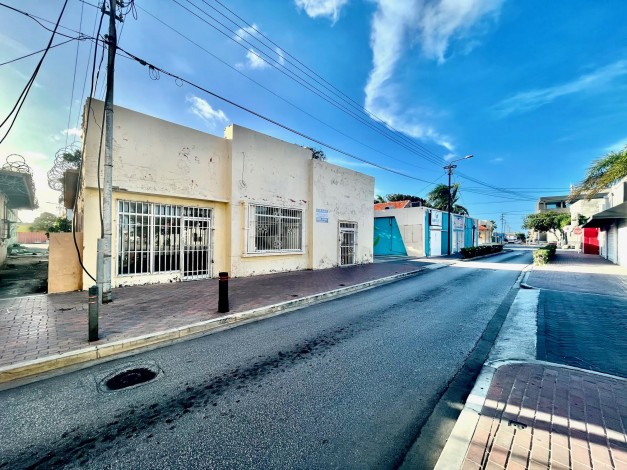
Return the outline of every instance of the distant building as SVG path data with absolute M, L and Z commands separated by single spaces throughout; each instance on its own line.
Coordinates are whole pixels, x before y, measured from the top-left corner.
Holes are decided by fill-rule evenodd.
M 600 210 L 589 217 L 588 221 L 582 225 L 584 233 L 579 236 L 580 243 L 590 243 L 590 237 L 598 231 L 596 243 L 599 249 L 599 254 L 616 264 L 627 267 L 627 176 L 606 191 L 596 206 L 590 205 L 586 206 L 590 211 L 598 206 Z M 573 218 L 577 217 L 573 210 Z
M 427 207 L 409 207 L 405 206 L 400 208 L 383 208 L 374 211 L 374 238 L 373 247 L 375 255 L 400 256 L 413 256 L 418 257 L 447 255 L 447 242 L 450 242 L 451 254 L 459 252 L 461 248 L 474 246 L 478 245 L 479 233 L 479 221 L 470 217 L 451 213 L 452 224 L 448 224 L 448 213 Z M 449 225 L 452 225 L 451 230 L 449 239 Z
M 35 188 L 31 169 L 25 162 L 22 156 L 15 155 L 7 157 L 7 161 L 0 169 L 0 266 L 6 261 L 8 246 L 16 241 L 17 227 L 17 210 L 20 209 L 32 210 L 37 208 L 38 204 L 35 195 Z

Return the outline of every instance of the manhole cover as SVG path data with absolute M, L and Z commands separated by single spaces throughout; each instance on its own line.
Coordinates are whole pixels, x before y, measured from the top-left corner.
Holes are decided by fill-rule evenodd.
M 96 379 L 101 391 L 108 392 L 134 388 L 152 381 L 158 378 L 162 375 L 161 369 L 151 361 L 143 361 L 129 364 L 125 367 L 109 373 L 104 376 L 100 376 L 100 380 Z
M 146 368 L 137 368 L 124 371 L 112 377 L 104 383 L 111 390 L 118 390 L 131 387 L 151 381 L 157 376 L 157 373 Z

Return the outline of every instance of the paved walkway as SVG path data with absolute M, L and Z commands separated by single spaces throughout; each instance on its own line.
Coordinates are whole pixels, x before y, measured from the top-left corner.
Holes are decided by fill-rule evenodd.
M 485 367 L 444 451 L 437 468 L 490 469 L 627 469 L 627 379 L 622 377 L 627 361 L 627 335 L 624 321 L 627 298 L 627 269 L 612 264 L 600 257 L 559 250 L 553 263 L 543 267 L 534 267 L 527 280 L 527 285 L 544 290 L 540 292 L 537 358 L 570 364 L 576 367 L 529 359 L 522 362 L 508 360 Z M 544 320 L 555 323 L 552 334 L 545 333 Z M 580 367 L 605 371 L 619 375 L 608 375 L 591 372 Z M 566 321 L 568 315 L 586 319 L 582 321 Z M 617 364 L 603 364 L 602 357 Z M 542 318 L 548 313 L 552 319 Z
M 625 440 L 627 423 L 627 380 L 611 378 L 565 368 L 526 364 L 512 364 L 500 367 L 495 374 L 482 409 L 480 418 L 464 460 L 462 469 L 467 470 L 484 468 L 493 469 L 627 469 L 627 445 Z
M 113 302 L 101 307 L 99 316 L 100 340 L 89 344 L 87 340 L 88 305 L 86 291 L 64 294 L 38 295 L 0 300 L 0 368 L 85 348 L 182 327 L 223 316 L 217 313 L 218 293 L 218 280 L 210 280 L 119 288 L 113 290 Z M 303 271 L 233 279 L 229 281 L 230 313 L 242 312 L 360 284 L 396 275 L 418 271 L 434 263 L 411 259 L 403 259 L 390 262 L 313 271 Z

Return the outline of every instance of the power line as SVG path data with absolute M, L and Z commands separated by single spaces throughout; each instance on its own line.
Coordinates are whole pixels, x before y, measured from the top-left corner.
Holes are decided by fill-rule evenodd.
M 177 0 L 171 0 L 176 4 L 202 21 L 239 46 L 251 52 L 261 60 L 293 81 L 297 83 L 316 95 L 331 105 L 339 109 L 367 127 L 420 157 L 435 164 L 440 165 L 440 161 L 436 160 L 432 157 L 418 151 L 396 137 L 388 134 L 389 130 L 385 125 L 381 130 L 375 124 L 382 124 L 373 120 L 369 117 L 365 118 L 360 116 L 317 87 L 298 75 L 283 64 L 262 51 L 244 38 L 237 32 L 229 28 L 210 14 L 189 0 L 186 1 L 230 33 L 229 34 L 200 16 L 183 5 Z M 236 40 L 233 35 L 239 38 L 241 41 Z M 248 49 L 245 44 L 249 46 L 254 49 Z
M 364 159 L 304 133 L 279 122 L 253 110 L 209 90 L 184 78 L 148 62 L 140 58 L 118 46 L 118 49 L 128 56 L 128 58 L 132 59 L 151 70 L 171 77 L 178 81 L 185 83 L 216 98 L 242 110 L 246 112 L 286 130 L 341 154 L 380 169 L 406 177 L 415 180 L 432 184 L 436 184 L 407 174 Z
M 394 137 L 383 132 L 371 123 L 356 115 L 316 86 L 308 82 L 286 67 L 283 62 L 287 62 L 306 74 L 309 78 L 313 78 L 300 67 L 294 64 L 282 54 L 280 58 L 284 60 L 278 61 L 263 52 L 240 35 L 238 31 L 234 31 L 190 0 L 186 1 L 222 27 L 241 40 L 239 41 L 184 6 L 177 0 L 171 0 L 229 39 L 233 41 L 241 47 L 246 48 L 246 46 L 240 42 L 244 42 L 254 49 L 248 49 L 259 58 L 291 79 L 331 104 L 380 134 L 422 158 L 434 164 L 441 165 L 446 162 L 443 158 L 431 151 L 421 146 L 404 134 L 377 118 L 362 107 L 358 105 L 358 110 L 366 115 L 376 123 L 382 125 L 384 129 L 395 133 Z M 251 37 L 269 50 L 274 52 L 271 47 L 266 44 L 241 25 L 232 20 L 205 1 L 200 0 L 205 4 L 237 26 Z M 494 186 L 458 171 L 459 176 L 487 187 L 511 194 L 520 197 L 525 197 L 507 189 Z M 217 0 L 216 2 L 261 36 L 267 38 L 256 28 Z M 397 135 L 407 140 L 414 146 L 420 147 L 421 152 L 398 140 Z M 326 86 L 322 84 L 325 89 L 330 91 L 351 106 L 355 106 Z M 287 52 L 269 39 L 270 43 L 279 48 L 283 52 Z M 432 155 L 424 155 L 425 151 Z M 322 83 L 314 78 L 317 83 Z
M 44 48 L 28 54 L 27 54 L 5 62 L 1 63 L 0 62 L 0 66 L 7 65 L 32 56 L 40 53 L 46 51 L 46 48 Z M 77 37 L 68 39 L 59 43 L 53 45 L 49 48 L 52 49 L 61 46 L 73 41 L 81 41 L 87 39 L 91 39 L 85 35 L 81 37 Z
M 12 109 L 0 125 L 0 128 L 13 116 L 11 123 L 5 134 L 0 141 L 0 144 L 3 143 L 13 127 L 24 103 L 29 93 L 46 56 L 50 49 L 66 7 L 69 0 L 65 0 L 61 11 L 49 41 L 45 50 L 33 73 L 21 93 Z M 3 4 L 0 5 L 7 6 Z
M 68 142 L 70 125 L 72 113 L 72 110 L 74 106 L 73 99 L 74 101 L 74 95 L 76 79 L 78 62 L 79 53 L 80 47 L 80 42 L 77 42 L 76 52 L 75 57 L 73 77 L 72 81 L 71 96 L 69 106 L 68 118 L 65 145 L 67 148 Z M 82 25 L 84 9 L 84 4 L 81 4 L 81 11 L 79 25 L 79 32 L 82 28 Z
M 420 169 L 428 171 L 426 168 L 407 162 L 375 148 L 367 144 L 361 140 L 359 140 L 336 128 L 300 107 L 291 101 L 278 94 L 235 67 L 231 65 L 214 54 L 201 45 L 182 33 L 153 14 L 141 6 L 136 6 L 138 8 L 158 22 L 178 35 L 197 47 L 210 56 L 232 70 L 287 104 L 304 114 L 337 133 L 355 142 L 364 147 L 398 162 Z

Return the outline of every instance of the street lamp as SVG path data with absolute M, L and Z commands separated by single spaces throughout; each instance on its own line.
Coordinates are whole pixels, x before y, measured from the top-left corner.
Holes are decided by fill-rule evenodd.
M 457 168 L 457 165 L 452 164 L 462 160 L 473 158 L 472 154 L 459 159 L 453 160 L 447 165 L 443 167 L 448 173 L 448 220 L 447 243 L 447 254 L 450 255 L 451 253 L 451 234 L 452 230 L 451 209 L 451 203 L 452 205 L 451 196 L 451 176 L 454 168 Z

